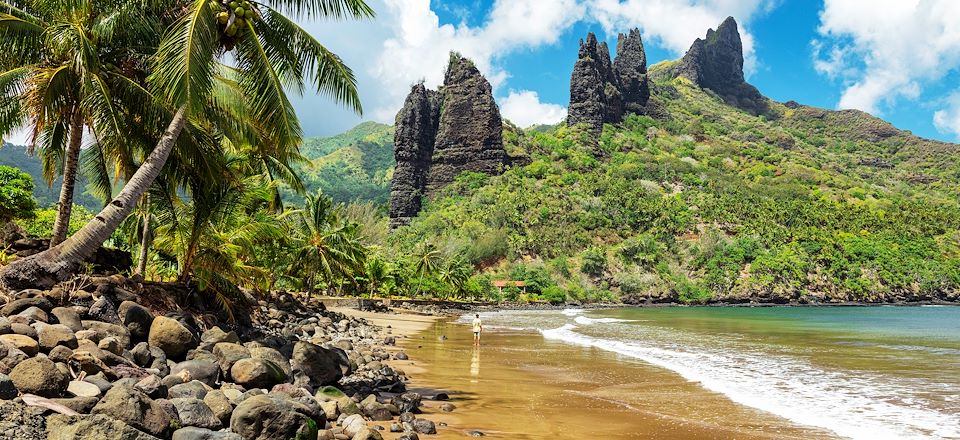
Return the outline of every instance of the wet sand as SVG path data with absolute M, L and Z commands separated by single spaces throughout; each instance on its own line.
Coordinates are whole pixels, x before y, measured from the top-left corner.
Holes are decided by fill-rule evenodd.
M 404 371 L 413 378 L 408 387 L 430 397 L 438 391 L 448 392 L 457 408 L 454 413 L 440 413 L 439 402 L 425 400 L 425 418 L 449 425 L 438 429 L 437 439 L 463 438 L 472 430 L 482 431 L 489 438 L 519 439 L 574 438 L 632 439 L 641 438 L 678 439 L 805 439 L 836 438 L 832 433 L 796 424 L 771 414 L 734 403 L 721 394 L 710 392 L 674 373 L 604 351 L 545 340 L 539 335 L 512 331 L 486 331 L 480 349 L 472 348 L 472 335 L 468 326 L 424 316 L 370 314 L 377 324 L 392 326 L 395 334 L 410 336 L 398 338 L 398 343 L 410 356 L 411 361 L 391 361 L 391 365 Z M 384 432 L 384 438 L 391 439 L 398 435 Z

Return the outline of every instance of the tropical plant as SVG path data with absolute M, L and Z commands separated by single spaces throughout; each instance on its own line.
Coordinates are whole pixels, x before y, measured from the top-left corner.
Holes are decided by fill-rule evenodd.
M 33 212 L 36 207 L 36 203 L 32 195 L 33 185 L 31 177 L 27 174 L 17 169 L 0 165 L 0 225 L 15 218 L 27 218 L 33 215 Z
M 366 257 L 366 249 L 363 245 L 359 233 L 359 226 L 355 223 L 347 223 L 342 220 L 342 207 L 334 206 L 331 199 L 320 192 L 306 196 L 304 208 L 298 211 L 296 246 L 296 262 L 293 268 L 301 277 L 308 292 L 315 292 L 318 282 L 324 282 L 326 286 L 339 285 L 345 280 L 353 281 L 354 275 L 362 273 Z
M 415 297 L 419 296 L 425 276 L 433 274 L 438 268 L 442 260 L 442 254 L 433 243 L 425 242 L 419 245 L 412 256 L 414 269 L 414 273 L 418 275 L 417 288 L 413 296 Z
M 244 2 L 243 7 L 232 11 L 215 0 L 198 0 L 184 4 L 167 5 L 179 15 L 166 32 L 154 58 L 149 84 L 152 91 L 172 112 L 168 125 L 155 147 L 117 195 L 90 223 L 57 247 L 6 267 L 0 274 L 8 285 L 37 279 L 37 272 L 45 271 L 63 279 L 113 233 L 160 174 L 180 136 L 192 119 L 198 126 L 217 127 L 223 132 L 254 127 L 262 129 L 259 138 L 269 139 L 271 146 L 282 152 L 296 151 L 302 136 L 298 121 L 285 92 L 286 87 L 301 92 L 308 81 L 317 87 L 317 92 L 346 104 L 359 113 L 361 108 L 352 72 L 332 53 L 284 14 L 306 18 L 323 17 L 338 19 L 349 17 L 362 18 L 373 16 L 373 11 L 361 0 L 274 0 L 255 3 Z M 251 111 L 240 122 L 228 112 L 211 105 L 216 92 L 225 88 L 236 90 Z

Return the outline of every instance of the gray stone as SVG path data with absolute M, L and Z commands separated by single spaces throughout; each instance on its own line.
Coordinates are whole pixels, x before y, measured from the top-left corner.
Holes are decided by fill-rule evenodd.
M 211 429 L 219 429 L 222 425 L 221 421 L 204 401 L 194 398 L 175 398 L 170 400 L 176 408 L 178 415 L 183 426 L 193 426 Z
M 10 400 L 16 398 L 18 394 L 18 390 L 12 380 L 8 375 L 4 374 L 0 374 L 0 399 L 6 400 Z
M 119 325 L 121 322 L 117 312 L 116 306 L 106 297 L 102 297 L 91 305 L 87 315 L 93 320 Z
M 183 372 L 188 373 L 191 380 L 198 380 L 213 387 L 219 379 L 220 369 L 218 365 L 212 361 L 195 359 L 181 362 L 173 366 L 170 370 L 170 375 L 177 375 Z
M 120 421 L 104 415 L 89 415 L 71 416 L 56 414 L 47 418 L 47 440 L 92 440 L 96 439 L 127 440 L 157 440 L 156 437 L 146 434 Z
M 269 388 L 275 384 L 283 382 L 286 378 L 282 370 L 274 365 L 269 361 L 261 359 L 245 358 L 238 361 L 234 364 L 231 370 L 231 376 L 236 383 L 248 388 Z
M 180 423 L 177 415 L 170 412 L 160 403 L 151 399 L 144 393 L 130 386 L 118 384 L 112 387 L 92 410 L 91 414 L 104 414 L 150 434 L 156 436 L 166 438 L 172 433 L 172 427 Z
M 206 385 L 202 382 L 195 380 L 189 382 L 169 387 L 168 393 L 168 397 L 172 399 L 177 398 L 191 397 L 194 398 L 203 399 L 209 391 Z
M 40 348 L 48 352 L 58 345 L 61 345 L 71 349 L 77 349 L 77 340 L 73 330 L 65 325 L 58 324 L 52 325 L 44 325 L 39 327 L 38 336 Z
M 207 429 L 190 426 L 179 429 L 173 433 L 172 440 L 245 440 L 240 435 L 232 432 L 214 431 Z
M 66 326 L 75 332 L 82 330 L 84 330 L 78 313 L 72 307 L 56 307 L 51 311 L 58 323 Z
M 223 391 L 219 389 L 209 391 L 204 397 L 203 400 L 212 411 L 214 414 L 224 425 L 228 425 L 233 409 L 232 404 Z
M 118 314 L 121 322 L 128 330 L 134 340 L 142 341 L 148 337 L 149 331 L 154 318 L 151 312 L 146 308 L 132 301 L 123 301 L 118 308 Z
M 236 407 L 231 417 L 230 428 L 247 440 L 286 440 L 294 438 L 317 438 L 318 422 L 304 414 L 304 408 L 295 402 L 272 395 L 258 395 L 246 399 Z

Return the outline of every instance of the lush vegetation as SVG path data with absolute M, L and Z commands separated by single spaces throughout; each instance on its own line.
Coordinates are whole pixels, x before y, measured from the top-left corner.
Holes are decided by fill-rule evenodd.
M 498 177 L 466 172 L 430 202 L 411 225 L 390 233 L 385 212 L 392 169 L 392 128 L 370 122 L 331 139 L 303 139 L 280 80 L 314 84 L 323 92 L 360 110 L 350 71 L 280 12 L 362 17 L 372 13 L 361 1 L 314 2 L 282 2 L 278 10 L 254 3 L 242 29 L 219 22 L 224 12 L 213 2 L 172 3 L 175 14 L 148 14 L 151 4 L 108 2 L 106 11 L 137 11 L 151 28 L 105 28 L 102 17 L 88 8 L 68 16 L 94 15 L 76 25 L 104 33 L 82 64 L 53 55 L 23 68 L 21 59 L 0 58 L 7 73 L 1 109 L 23 105 L 23 90 L 38 87 L 26 71 L 57 66 L 100 71 L 111 98 L 102 103 L 84 84 L 61 110 L 71 117 L 84 110 L 79 122 L 107 140 L 84 149 L 79 166 L 100 202 L 117 198 L 100 213 L 117 224 L 94 228 L 90 211 L 74 207 L 68 227 L 67 249 L 105 241 L 141 257 L 136 269 L 149 279 L 191 283 L 228 310 L 235 310 L 241 287 L 265 294 L 282 289 L 341 295 L 560 301 L 665 301 L 850 299 L 919 297 L 960 290 L 960 163 L 957 146 L 915 138 L 865 114 L 774 104 L 768 117 L 751 116 L 681 79 L 659 78 L 651 90 L 656 117 L 631 115 L 618 126 L 606 126 L 598 139 L 578 127 L 505 128 L 504 137 L 509 154 L 520 162 Z M 30 235 L 50 235 L 58 215 L 54 208 L 34 210 L 29 175 L 0 167 L 3 219 L 17 218 Z M 59 136 L 37 176 L 48 180 L 63 166 L 65 130 Z M 109 115 L 133 133 L 125 143 L 109 142 L 118 130 L 105 124 Z M 135 53 L 114 51 L 132 38 L 142 42 Z M 66 123 L 64 114 L 44 112 L 46 125 Z M 522 280 L 525 286 L 493 287 L 496 280 Z M 276 56 L 258 56 L 257 43 L 271 47 Z M 235 70 L 221 59 L 228 52 L 239 60 Z M 13 18 L 22 21 L 40 20 L 27 12 Z M 51 8 L 80 7 L 53 1 Z
M 495 177 L 466 174 L 429 205 L 413 225 L 398 232 L 395 245 L 412 250 L 426 241 L 452 255 L 463 255 L 480 272 L 496 278 L 522 279 L 535 288 L 527 291 L 577 299 L 595 299 L 615 295 L 624 300 L 677 300 L 687 302 L 757 298 L 779 301 L 828 296 L 835 299 L 910 298 L 960 289 L 960 211 L 955 197 L 960 169 L 956 146 L 918 139 L 860 112 L 836 114 L 815 109 L 776 106 L 781 118 L 772 121 L 740 112 L 681 79 L 659 81 L 653 100 L 669 117 L 630 116 L 620 127 L 606 126 L 601 139 L 592 139 L 580 129 L 563 127 L 522 133 L 507 131 L 508 141 L 526 151 L 532 162 Z

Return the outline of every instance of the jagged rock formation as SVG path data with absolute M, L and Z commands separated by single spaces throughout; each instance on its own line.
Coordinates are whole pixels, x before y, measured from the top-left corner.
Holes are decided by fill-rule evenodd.
M 605 42 L 598 43 L 594 33 L 588 33 L 586 41 L 581 40 L 578 59 L 571 76 L 570 91 L 571 98 L 568 113 L 568 125 L 587 124 L 593 132 L 600 133 L 603 123 L 619 123 L 626 113 L 642 113 L 649 97 L 649 92 L 646 73 L 646 59 L 639 31 L 635 29 L 627 35 L 619 34 L 616 59 L 611 63 L 609 48 Z
M 390 207 L 391 225 L 395 226 L 408 223 L 421 209 L 421 198 L 425 189 L 432 158 L 439 119 L 439 96 L 437 92 L 429 90 L 421 83 L 414 85 L 395 121 L 394 150 L 396 165 L 391 186 Z
M 705 39 L 696 39 L 674 70 L 674 76 L 683 76 L 703 88 L 712 90 L 729 104 L 755 114 L 767 113 L 768 105 L 766 100 L 755 87 L 745 82 L 743 71 L 743 62 L 742 45 L 737 24 L 733 17 L 728 17 L 716 30 L 708 29 Z
M 497 175 L 509 161 L 502 140 L 503 125 L 500 113 L 492 94 L 492 87 L 470 60 L 454 53 L 450 59 L 443 85 L 438 91 L 430 91 L 420 83 L 413 87 L 396 119 L 395 144 L 396 167 L 392 181 L 390 215 L 392 228 L 407 224 L 420 210 L 423 197 L 431 195 L 450 183 L 464 170 Z
M 500 113 L 492 94 L 492 87 L 471 61 L 457 54 L 452 54 L 440 94 L 441 108 L 433 158 L 426 186 L 427 194 L 431 195 L 451 182 L 463 171 L 479 172 L 493 175 L 500 173 L 507 162 L 507 156 L 503 146 L 502 134 L 503 128 Z
M 625 113 L 643 113 L 650 94 L 647 77 L 646 57 L 639 30 L 634 28 L 628 35 L 619 34 L 616 52 L 617 56 L 613 64 L 613 69 L 622 98 Z

